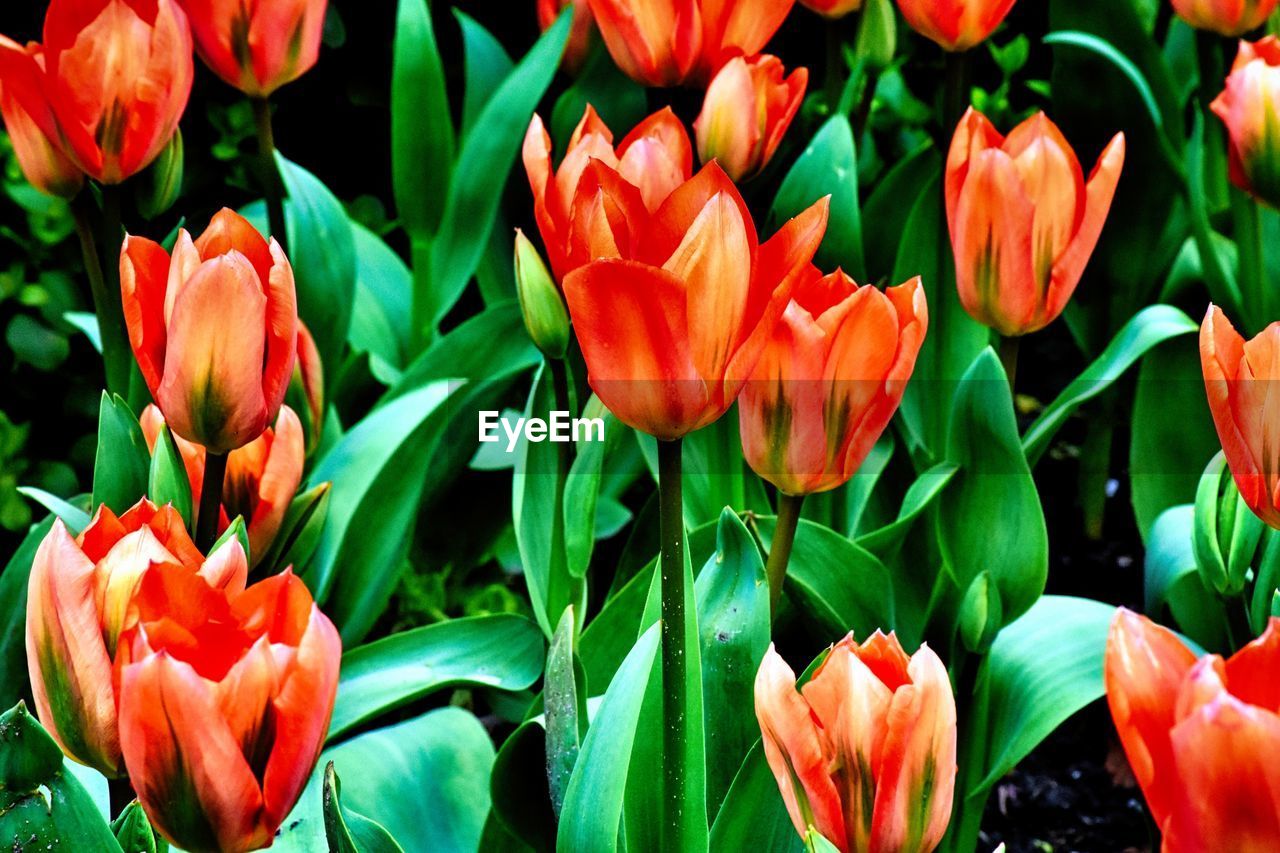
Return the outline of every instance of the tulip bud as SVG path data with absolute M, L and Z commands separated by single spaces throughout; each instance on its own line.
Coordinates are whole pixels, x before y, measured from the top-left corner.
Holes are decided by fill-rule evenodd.
M 1054 320 L 1066 306 L 1099 239 L 1121 171 L 1125 151 L 1124 134 L 1117 134 L 1102 154 L 1086 183 L 1075 154 L 1056 126 L 1041 112 L 1029 118 L 1003 138 L 983 115 L 970 108 L 958 126 L 947 158 L 945 188 L 947 216 L 955 258 L 957 285 L 962 306 L 976 320 L 1008 337 L 1035 332 Z
M 253 441 L 276 418 L 284 399 L 295 363 L 297 318 L 293 271 L 280 246 L 273 240 L 268 244 L 246 220 L 226 208 L 218 213 L 198 241 L 180 228 L 172 257 L 157 243 L 131 235 L 125 239 L 120 258 L 122 297 L 131 346 L 153 397 L 175 434 L 222 454 Z
M 863 8 L 864 0 L 800 0 L 800 4 L 829 19 L 838 19 Z
M 694 124 L 700 160 L 705 163 L 715 159 L 731 178 L 737 182 L 758 174 L 771 159 L 802 102 L 808 78 L 807 68 L 797 68 L 786 78 L 783 64 L 775 56 L 761 55 L 748 60 L 738 57 L 731 60 L 717 73 L 707 90 L 701 112 Z
M 564 358 L 570 334 L 568 314 L 559 291 L 537 250 L 520 229 L 516 229 L 514 263 L 517 292 L 526 329 L 534 343 L 546 357 L 554 359 Z
M 897 32 L 897 20 L 891 0 L 867 0 L 860 22 L 855 47 L 855 55 L 861 59 L 868 70 L 877 71 L 883 70 L 891 64 L 896 54 Z
M 1273 207 L 1280 207 L 1280 139 L 1275 130 L 1280 124 L 1280 38 L 1269 36 L 1253 43 L 1242 41 L 1224 90 L 1211 104 L 1211 109 L 1226 126 L 1229 142 L 1229 172 L 1232 183 Z
M 278 88 L 300 77 L 316 63 L 322 39 L 327 0 L 276 0 L 246 4 L 240 0 L 182 0 L 189 16 L 196 51 L 211 70 L 227 83 L 253 98 L 267 98 Z
M 314 339 L 304 323 L 298 320 L 297 357 L 286 398 L 288 404 L 300 417 L 306 439 L 306 451 L 309 456 L 318 446 L 323 433 L 324 419 L 324 378 L 323 365 Z
M 1265 526 L 1248 508 L 1228 472 L 1224 454 L 1220 453 L 1211 460 L 1202 477 L 1196 496 L 1194 519 L 1193 548 L 1200 571 L 1206 585 L 1225 595 L 1235 595 L 1243 590 Z
M 1173 9 L 1186 23 L 1197 29 L 1211 31 L 1226 37 L 1238 37 L 1261 27 L 1275 10 L 1278 0 L 1172 0 Z
M 904 17 L 912 28 L 944 49 L 953 52 L 964 51 L 984 41 L 1002 23 L 1016 0 L 897 0 Z
M 594 44 L 596 30 L 589 0 L 537 0 L 537 16 L 540 29 L 544 32 L 553 25 L 564 8 L 573 5 L 573 21 L 562 62 L 565 69 L 574 74 L 581 70 Z
M 969 651 L 979 654 L 986 654 L 1003 625 L 1003 608 L 998 585 L 989 572 L 984 571 L 977 576 L 966 591 L 960 607 L 960 637 Z
M 67 198 L 75 197 L 83 185 L 83 173 L 69 158 L 57 140 L 56 125 L 49 107 L 40 90 L 43 58 L 40 47 L 34 44 L 24 48 L 0 34 L 0 110 L 18 162 L 28 182 L 37 189 L 47 194 Z
M 181 192 L 184 170 L 184 148 L 181 130 L 175 132 L 169 143 L 143 175 L 143 180 L 138 192 L 137 200 L 140 212 L 145 219 L 152 219 L 168 211 L 177 200 Z

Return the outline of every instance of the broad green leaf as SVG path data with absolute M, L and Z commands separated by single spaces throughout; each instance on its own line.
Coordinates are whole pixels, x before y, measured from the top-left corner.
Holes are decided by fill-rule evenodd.
M 402 853 L 402 848 L 384 827 L 345 807 L 342 802 L 340 781 L 335 771 L 333 762 L 329 762 L 325 768 L 323 780 L 323 809 L 327 844 L 330 853 Z
M 1126 323 L 1102 353 L 1045 408 L 1023 436 L 1022 445 L 1029 463 L 1033 466 L 1048 448 L 1056 432 L 1080 404 L 1104 391 L 1136 361 L 1157 345 L 1176 336 L 1198 332 L 1198 326 L 1179 309 L 1165 305 L 1153 305 L 1144 309 Z
M 604 441 L 585 440 L 578 443 L 576 456 L 573 461 L 566 481 L 562 508 L 567 566 L 569 573 L 576 578 L 582 578 L 587 572 L 596 539 L 597 508 L 600 500 L 606 460 L 631 431 L 601 406 L 589 405 L 585 414 L 589 417 L 599 414 L 604 422 Z
M 526 618 L 511 614 L 495 614 L 447 621 L 400 632 L 353 649 L 343 654 L 337 699 L 329 732 L 330 739 L 335 739 L 364 722 L 447 687 L 470 685 L 513 691 L 530 687 L 542 673 L 543 639 L 540 630 Z
M 464 45 L 465 79 L 462 118 L 462 136 L 466 136 L 475 124 L 487 103 L 510 73 L 514 65 L 510 57 L 497 39 L 470 16 L 458 9 L 453 9 L 454 14 L 460 26 Z
M 147 493 L 150 459 L 144 436 L 137 418 L 120 395 L 111 396 L 104 392 L 101 399 L 94 473 L 92 509 L 104 504 L 117 514 L 122 514 Z
M 919 199 L 926 186 L 941 169 L 939 154 L 932 142 L 926 142 L 895 164 L 876 184 L 862 209 L 862 223 L 866 253 L 867 275 L 868 282 L 878 281 L 895 269 L 896 254 L 906 232 L 908 218 L 912 213 L 913 201 Z M 901 282 L 893 281 L 887 283 L 893 285 Z
M 359 223 L 351 222 L 357 266 L 356 296 L 348 340 L 354 350 L 371 352 L 398 369 L 404 367 L 411 336 L 412 274 L 398 254 L 379 237 Z
M 38 488 L 21 486 L 14 489 L 20 494 L 34 501 L 61 519 L 73 536 L 77 535 L 91 523 L 91 516 L 81 508 L 79 498 L 69 501 Z
M 531 719 L 521 724 L 499 748 L 490 779 L 490 788 L 493 804 L 492 820 L 496 818 L 506 832 L 538 851 L 554 851 L 556 844 L 556 815 L 553 809 L 548 785 L 546 739 L 543 720 Z M 487 848 L 482 845 L 481 850 L 492 849 L 494 853 L 508 853 L 510 846 Z
M 903 540 L 923 514 L 944 491 L 958 469 L 955 465 L 943 462 L 933 466 L 921 473 L 908 489 L 904 497 L 896 519 L 883 527 L 868 532 L 856 538 L 855 543 L 885 561 L 889 561 L 898 553 Z
M 447 95 L 444 70 L 436 41 L 427 0 L 399 0 L 393 49 L 391 92 L 392 177 L 396 206 L 401 222 L 413 240 L 428 238 L 440 228 L 442 201 L 448 193 L 454 157 L 454 132 Z
M 159 434 L 150 460 L 148 498 L 157 505 L 172 504 L 181 516 L 188 529 L 192 529 L 194 517 L 191 486 L 184 463 L 168 426 L 163 426 Z
M 579 718 L 581 688 L 577 682 L 574 647 L 576 628 L 574 610 L 572 606 L 565 609 L 559 621 L 548 652 L 544 690 L 544 710 L 546 733 L 546 771 L 552 807 L 557 815 L 562 811 L 567 787 L 579 754 L 581 733 L 586 727 L 586 720 Z
M 639 572 L 608 600 L 599 613 L 585 628 L 579 642 L 579 651 L 589 686 L 608 684 L 632 647 L 634 638 L 638 633 L 648 597 L 656 562 L 650 561 L 647 567 Z
M 323 803 L 323 785 L 326 765 L 331 761 L 342 782 L 342 806 L 380 825 L 407 851 L 465 851 L 477 848 L 490 807 L 488 780 L 494 761 L 494 749 L 484 726 L 472 714 L 457 707 L 440 708 L 398 724 L 364 733 L 323 751 L 297 805 L 284 822 L 270 850 L 288 853 L 309 853 L 327 849 Z
M 1157 517 L 1147 536 L 1144 563 L 1144 609 L 1149 616 L 1159 619 L 1165 606 L 1181 631 L 1201 646 L 1214 649 L 1228 647 L 1226 615 L 1220 599 L 1207 587 L 1200 572 L 1193 549 L 1192 536 L 1194 521 L 1194 507 L 1189 504 L 1170 507 Z
M 773 853 L 800 853 L 805 847 L 789 817 L 776 781 L 766 761 L 759 738 L 744 760 L 716 817 L 711 832 L 710 853 L 739 853 L 750 850 L 769 851 Z

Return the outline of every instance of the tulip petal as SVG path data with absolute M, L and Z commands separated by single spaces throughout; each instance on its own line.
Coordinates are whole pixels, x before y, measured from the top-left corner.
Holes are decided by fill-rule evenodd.
M 289 505 L 296 493 L 302 477 L 305 460 L 305 439 L 301 423 L 296 414 L 287 406 L 282 406 L 271 437 L 264 433 L 260 440 L 269 441 L 269 449 L 261 467 L 257 469 L 253 476 L 255 494 L 252 509 L 247 521 L 251 552 L 255 566 L 267 552 L 279 529 Z M 229 461 L 228 473 L 233 466 L 238 466 L 234 451 Z
M 690 72 L 701 45 L 701 19 L 697 2 L 693 0 L 663 0 L 659 2 L 636 3 L 631 0 L 591 0 L 591 10 L 599 25 L 603 39 L 617 66 L 632 79 L 653 86 L 671 86 L 682 82 Z
M 1064 252 L 1053 265 L 1052 276 L 1047 295 L 1045 312 L 1050 320 L 1062 311 L 1083 274 L 1086 265 L 1096 246 L 1108 214 L 1121 173 L 1125 156 L 1125 138 L 1122 133 L 1115 136 L 1100 156 L 1087 182 L 1084 209 L 1079 228 Z
M 273 263 L 267 278 L 261 279 L 266 291 L 266 326 L 265 361 L 262 367 L 262 395 L 267 407 L 267 424 L 275 420 L 285 397 L 293 374 L 297 356 L 297 336 L 298 318 L 295 283 L 293 270 L 280 245 L 273 238 L 268 245 Z
M 946 161 L 945 193 L 948 222 L 955 223 L 961 192 L 969 174 L 970 166 L 976 156 L 984 150 L 1002 147 L 1004 138 L 982 113 L 971 107 L 966 110 L 953 136 Z M 954 239 L 954 224 L 951 231 Z
M 706 92 L 703 108 L 694 124 L 700 157 L 704 163 L 714 159 L 733 179 L 742 180 L 759 166 L 758 156 L 763 146 L 761 137 L 762 129 L 760 119 L 765 110 L 757 102 L 757 89 L 743 57 L 735 57 L 717 72 Z
M 1280 680 L 1275 676 L 1280 669 L 1280 619 L 1272 617 L 1261 636 L 1247 644 L 1226 661 L 1225 668 L 1227 683 L 1232 695 L 1244 702 L 1280 714 Z
M 163 378 L 168 334 L 165 319 L 166 292 L 170 261 L 168 253 L 158 244 L 148 239 L 126 235 L 120 258 L 120 270 L 123 311 L 131 346 L 141 372 L 152 394 L 156 394 Z
M 673 190 L 689 179 L 692 173 L 692 147 L 683 125 L 668 106 L 648 117 L 631 131 L 617 148 L 618 170 L 622 177 L 639 189 L 647 209 L 651 211 L 657 210 Z
M 555 182 L 552 178 L 551 141 L 540 117 L 536 113 L 531 121 L 522 146 L 522 159 L 533 196 L 535 218 L 546 249 L 551 267 L 558 281 L 567 271 L 565 267 L 566 221 L 567 202 L 560 200 Z
M 225 206 L 214 215 L 206 229 L 194 243 L 194 248 L 199 252 L 199 260 L 209 260 L 236 250 L 248 259 L 262 282 L 268 282 L 275 261 L 267 241 L 258 230 L 241 215 Z
M 751 214 L 735 185 L 716 163 L 706 165 L 693 177 L 671 193 L 655 214 L 648 238 L 635 258 L 660 266 L 665 264 L 685 240 L 694 223 L 715 196 L 722 194 L 737 205 L 747 236 L 751 261 L 756 257 L 758 238 Z
M 238 537 L 232 536 L 218 548 L 210 553 L 197 573 L 211 588 L 235 593 L 244 592 L 246 585 L 249 566 L 242 546 Z

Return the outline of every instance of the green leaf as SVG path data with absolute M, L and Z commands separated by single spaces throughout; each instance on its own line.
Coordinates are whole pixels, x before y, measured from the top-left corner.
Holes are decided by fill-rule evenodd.
M 1151 87 L 1143 73 L 1132 61 L 1104 39 L 1086 32 L 1074 31 L 1058 31 L 1047 34 L 1042 41 L 1048 45 L 1069 45 L 1095 53 L 1108 61 L 1127 78 L 1137 92 L 1155 128 L 1160 132 L 1164 132 L 1164 118 Z
M 933 466 L 921 473 L 907 490 L 896 519 L 883 527 L 868 532 L 856 538 L 854 542 L 883 561 L 889 561 L 897 555 L 904 539 L 924 513 L 943 492 L 951 481 L 958 469 L 955 465 L 944 462 Z
M 692 529 L 716 522 L 726 505 L 738 511 L 770 512 L 770 506 L 760 480 L 747 466 L 742 454 L 739 416 L 735 407 L 715 422 L 685 437 L 683 441 L 683 480 L 684 516 L 686 525 Z M 656 474 L 656 439 L 636 432 L 651 470 Z
M 487 103 L 510 73 L 515 64 L 497 39 L 470 16 L 458 9 L 453 9 L 454 14 L 460 26 L 464 45 L 465 69 L 465 80 L 462 119 L 462 136 L 466 136 L 474 126 Z
M 630 430 L 603 407 L 589 404 L 585 413 L 586 417 L 601 416 L 604 422 L 604 441 L 586 440 L 580 442 L 565 483 L 562 509 L 567 567 L 571 577 L 580 578 L 586 576 L 597 535 L 597 517 L 604 477 L 605 462 L 617 449 Z
M 341 800 L 341 786 L 332 761 L 326 763 L 323 780 L 323 808 L 326 838 L 330 853 L 402 853 L 402 849 L 386 829 L 379 824 L 345 807 Z
M 32 527 L 0 573 L 0 707 L 9 707 L 29 694 L 29 682 L 25 644 L 25 632 L 28 586 L 30 571 L 37 549 L 53 525 L 54 517 L 50 516 Z
M 913 202 L 919 198 L 941 167 L 938 151 L 932 142 L 926 142 L 895 164 L 876 184 L 863 207 L 862 225 L 865 245 L 868 280 L 875 281 L 894 269 L 898 248 L 907 232 L 907 221 L 913 210 Z
M 830 217 L 825 238 L 815 258 L 815 263 L 826 272 L 841 267 L 858 281 L 866 281 L 861 219 L 859 208 L 857 154 L 851 125 L 845 115 L 833 115 L 821 128 L 790 170 L 779 189 L 770 212 L 770 225 L 775 229 L 825 196 L 831 195 Z
M 1168 508 L 1157 517 L 1147 536 L 1144 563 L 1144 608 L 1148 615 L 1158 619 L 1166 606 L 1180 630 L 1201 646 L 1208 648 L 1225 648 L 1229 645 L 1225 613 L 1220 600 L 1206 585 L 1198 567 L 1193 548 L 1192 533 L 1194 521 L 1194 507 L 1188 504 Z
M 1198 332 L 1199 327 L 1179 309 L 1165 305 L 1153 305 L 1144 309 L 1125 324 L 1102 353 L 1045 408 L 1024 434 L 1022 444 L 1029 463 L 1034 466 L 1048 447 L 1057 431 L 1080 404 L 1104 391 L 1134 363 L 1152 348 L 1173 337 Z
M 327 849 L 323 789 L 325 769 L 330 761 L 342 781 L 342 807 L 379 824 L 407 851 L 460 851 L 477 849 L 490 804 L 487 781 L 494 762 L 494 750 L 484 726 L 468 711 L 446 706 L 398 724 L 368 732 L 324 750 L 297 805 L 283 823 L 271 849 L 288 853 L 309 853 Z
M 353 649 L 343 655 L 337 699 L 328 735 L 333 740 L 366 721 L 447 687 L 470 685 L 513 691 L 529 688 L 541 674 L 543 659 L 542 634 L 527 618 L 511 614 L 497 614 L 448 621 L 400 632 Z
M 168 842 L 153 829 L 139 802 L 135 799 L 111 822 L 110 828 L 124 853 L 162 853 L 170 849 Z
M 426 0 L 399 0 L 393 49 L 391 92 L 392 177 L 396 206 L 402 224 L 412 239 L 426 239 L 439 229 L 442 209 L 441 200 L 447 196 L 454 159 L 454 132 L 447 95 L 444 71 L 434 33 L 430 11 Z
M 124 399 L 118 395 L 112 396 L 104 392 L 101 399 L 98 432 L 98 444 L 95 458 L 92 509 L 104 504 L 117 514 L 122 514 L 147 493 L 149 475 L 150 457 L 142 430 L 136 417 Z
M 375 354 L 397 369 L 404 368 L 410 342 L 412 282 L 412 274 L 399 255 L 378 236 L 353 220 L 352 227 L 357 267 L 356 297 L 354 302 L 349 338 L 352 349 Z
M 193 508 L 191 487 L 184 464 L 169 428 L 165 425 L 159 433 L 150 462 L 148 496 L 152 502 L 159 506 L 171 503 L 178 512 L 189 530 L 193 524 Z
M 988 348 L 976 358 L 958 388 L 948 440 L 948 460 L 960 467 L 948 489 L 947 499 L 938 504 L 937 533 L 944 558 L 959 590 L 965 590 L 982 571 L 989 571 L 1000 592 L 1005 620 L 1012 620 L 1025 613 L 1043 592 L 1048 570 L 1048 542 L 1045 521 L 1036 487 L 1021 447 L 1007 379 L 994 351 Z
M 711 853 L 738 853 L 749 850 L 769 851 L 779 853 L 800 853 L 804 846 L 789 817 L 774 777 L 766 761 L 761 743 L 758 738 L 738 771 L 712 827 L 710 843 Z
M 565 609 L 559 621 L 548 652 L 544 693 L 546 736 L 546 771 L 552 807 L 557 815 L 561 814 L 569 782 L 580 751 L 581 730 L 585 730 L 586 719 L 580 719 L 580 694 L 575 667 L 574 643 L 576 628 L 574 610 L 572 606 Z
M 61 519 L 73 536 L 77 535 L 91 523 L 91 516 L 75 503 L 63 499 L 38 488 L 21 486 L 14 489 L 20 494 L 34 501 Z
M 810 853 L 839 853 L 839 849 L 832 843 L 819 833 L 814 827 L 810 826 L 805 837 L 805 844 L 806 850 Z
M 555 850 L 556 816 L 553 810 L 548 782 L 546 742 L 543 721 L 536 718 L 524 721 L 504 742 L 498 752 L 490 779 L 490 788 L 493 804 L 493 814 L 506 832 L 538 851 Z M 494 853 L 507 853 L 509 846 L 495 848 Z
M 1199 256 L 1201 268 L 1212 300 L 1218 304 L 1226 306 L 1231 314 L 1241 317 L 1244 303 L 1234 266 L 1229 263 L 1230 250 L 1226 248 L 1230 244 L 1213 230 L 1210 220 L 1211 212 L 1204 181 L 1206 152 L 1205 126 L 1202 111 L 1197 109 L 1194 113 L 1193 132 L 1186 151 L 1187 193 L 1190 210 L 1191 228 Z
M 331 483 L 323 482 L 294 497 L 286 511 L 277 534 L 271 543 L 266 554 L 256 558 L 259 567 L 264 567 L 268 573 L 277 573 L 289 567 L 306 565 L 317 548 L 327 518 Z

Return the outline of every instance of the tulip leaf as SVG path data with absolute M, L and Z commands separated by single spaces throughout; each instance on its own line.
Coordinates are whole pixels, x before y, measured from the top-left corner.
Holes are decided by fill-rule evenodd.
M 659 643 L 659 626 L 654 625 L 639 638 L 617 671 L 589 728 L 569 784 L 558 830 L 557 849 L 563 853 L 588 850 L 605 852 L 618 850 L 618 840 L 641 709 L 653 677 L 659 673 L 656 660 Z M 661 775 L 648 782 L 660 786 Z
M 91 523 L 91 516 L 77 504 L 81 502 L 79 498 L 69 501 L 38 488 L 21 486 L 14 489 L 20 494 L 34 501 L 61 519 L 73 536 L 77 535 Z
M 326 763 L 323 780 L 323 807 L 326 839 L 330 853 L 403 853 L 403 850 L 387 830 L 379 824 L 345 807 L 341 799 L 341 784 L 334 768 L 334 762 Z
M 330 740 L 337 739 L 362 723 L 442 689 L 460 685 L 484 686 L 502 690 L 522 690 L 532 685 L 542 672 L 543 656 L 542 633 L 525 617 L 512 614 L 496 614 L 447 621 L 400 632 L 356 648 L 343 654 L 337 698 L 329 731 Z
M 484 107 L 510 73 L 515 64 L 496 37 L 470 16 L 458 9 L 453 9 L 454 15 L 460 27 L 464 44 L 465 78 L 462 117 L 462 135 L 467 135 L 474 126 Z
M 454 133 L 443 68 L 427 0 L 399 0 L 393 49 L 391 95 L 392 178 L 396 207 L 401 222 L 412 239 L 419 240 L 431 237 L 440 226 L 441 200 L 447 196 L 454 157 Z
M 546 772 L 551 803 L 556 816 L 561 813 L 568 784 L 580 751 L 582 734 L 586 731 L 585 685 L 579 675 L 580 669 L 574 649 L 577 628 L 574 607 L 566 608 L 561 616 L 548 651 L 544 689 L 544 711 L 546 735 Z
M 586 575 L 597 536 L 597 519 L 605 473 L 606 459 L 616 452 L 621 442 L 630 435 L 630 430 L 603 407 L 588 407 L 588 416 L 600 415 L 604 423 L 604 441 L 594 440 L 595 436 L 579 442 L 566 482 L 562 508 L 567 566 L 570 576 L 581 578 Z
M 188 529 L 192 529 L 194 518 L 191 487 L 185 466 L 169 428 L 164 425 L 159 433 L 151 456 L 147 494 L 150 500 L 158 506 L 171 504 L 180 515 Z
M 1072 381 L 1026 430 L 1022 442 L 1028 461 L 1033 467 L 1048 447 L 1056 432 L 1079 405 L 1105 390 L 1136 361 L 1154 347 L 1173 337 L 1198 332 L 1198 326 L 1179 309 L 1165 305 L 1152 305 L 1142 310 L 1125 324 L 1102 353 L 1076 379 Z
M 353 220 L 351 224 L 354 241 L 357 269 L 356 294 L 348 340 L 355 351 L 366 351 L 378 356 L 397 369 L 403 369 L 411 338 L 411 312 L 412 274 L 398 254 L 380 237 Z
M 148 488 L 150 457 L 142 430 L 137 418 L 122 397 L 104 392 L 101 399 L 99 418 L 97 451 L 95 457 L 92 508 L 94 512 L 103 503 L 118 515 L 124 513 L 146 494 Z
M 765 758 L 762 744 L 758 736 L 737 773 L 711 828 L 710 853 L 736 853 L 747 850 L 775 851 L 779 853 L 799 853 L 805 848 L 789 817 L 776 781 Z
M 498 750 L 490 780 L 490 788 L 493 805 L 493 815 L 505 830 L 538 851 L 555 850 L 556 815 L 553 809 L 548 781 L 546 741 L 544 723 L 538 719 L 525 720 L 507 739 Z M 509 846 L 490 848 L 482 846 L 481 850 L 508 851 Z
M 1220 600 L 1207 586 L 1200 572 L 1193 547 L 1194 505 L 1187 504 L 1168 508 L 1157 517 L 1147 536 L 1144 563 L 1144 610 L 1154 618 L 1159 618 L 1166 606 L 1181 631 L 1201 646 L 1208 648 L 1225 648 L 1230 645 L 1225 613 Z
M 915 523 L 943 492 L 958 470 L 957 466 L 944 462 L 933 466 L 920 474 L 907 490 L 896 518 L 884 526 L 856 537 L 855 543 L 870 552 L 883 561 L 888 561 L 897 555 L 904 539 Z
M 468 710 L 446 706 L 388 727 L 364 733 L 323 751 L 295 808 L 284 821 L 271 849 L 288 853 L 310 853 L 327 848 L 323 793 L 325 769 L 331 761 L 342 782 L 341 805 L 346 814 L 356 813 L 377 824 L 407 851 L 456 851 L 477 849 L 490 807 L 488 780 L 494 761 L 494 749 L 484 726 Z
M 0 575 L 0 707 L 8 707 L 28 695 L 29 679 L 25 646 L 25 631 L 29 575 L 35 555 L 41 543 L 53 526 L 54 515 L 32 527 L 8 561 Z
M 110 828 L 124 853 L 164 853 L 170 849 L 169 843 L 153 829 L 138 800 L 134 800 L 111 822 Z
M 831 842 L 819 833 L 814 827 L 810 826 L 805 837 L 805 849 L 811 853 L 839 853 L 839 849 Z
M 651 562 L 633 577 L 607 601 L 605 605 L 586 627 L 579 640 L 579 653 L 586 675 L 588 685 L 608 684 L 631 648 L 633 639 L 639 632 L 640 623 L 647 603 L 656 561 Z
M 1064 45 L 1071 46 L 1089 51 L 1100 56 L 1112 64 L 1132 85 L 1138 94 L 1154 127 L 1160 132 L 1164 131 L 1164 118 L 1151 87 L 1142 71 L 1134 63 L 1114 46 L 1105 40 L 1093 34 L 1077 31 L 1058 31 L 1047 34 L 1042 41 L 1049 46 Z
M 22 701 L 0 715 L 0 843 L 5 849 L 22 850 L 46 849 L 89 850 L 120 853 L 121 847 L 90 796 L 74 775 L 69 772 L 61 750 L 30 713 Z
M 278 532 L 263 556 L 253 556 L 258 566 L 268 574 L 273 574 L 295 566 L 300 567 L 306 565 L 318 545 L 328 514 L 328 507 L 331 484 L 325 481 L 294 497 L 286 511 Z
M 960 467 L 948 489 L 947 499 L 938 504 L 937 535 L 946 564 L 959 590 L 967 590 L 977 576 L 988 569 L 1000 592 L 1005 620 L 1013 620 L 1025 612 L 1042 595 L 1048 571 L 1048 541 L 1044 517 L 1036 487 L 1021 447 L 1007 379 L 995 352 L 989 348 L 980 353 L 960 383 L 948 435 L 948 460 Z
M 894 269 L 898 247 L 906 232 L 908 218 L 912 213 L 913 201 L 920 198 L 925 188 L 942 167 L 936 146 L 931 142 L 925 142 L 891 167 L 887 173 L 877 181 L 862 210 L 868 279 L 874 282 Z

